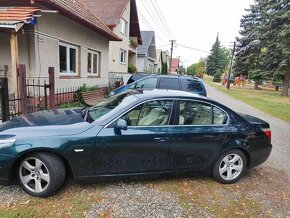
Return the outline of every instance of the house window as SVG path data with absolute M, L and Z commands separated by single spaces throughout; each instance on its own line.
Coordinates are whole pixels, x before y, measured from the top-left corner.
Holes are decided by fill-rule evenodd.
M 88 51 L 87 60 L 87 73 L 90 75 L 94 75 L 99 76 L 99 58 L 100 54 L 97 52 L 92 51 Z
M 121 33 L 124 33 L 122 34 L 127 35 L 128 24 L 127 20 L 126 22 L 123 18 L 121 18 L 120 23 L 121 29 Z
M 77 74 L 78 52 L 78 48 L 75 46 L 70 45 L 61 43 L 59 45 L 59 69 L 61 74 Z
M 120 63 L 125 64 L 126 62 L 126 51 L 122 49 L 120 51 Z

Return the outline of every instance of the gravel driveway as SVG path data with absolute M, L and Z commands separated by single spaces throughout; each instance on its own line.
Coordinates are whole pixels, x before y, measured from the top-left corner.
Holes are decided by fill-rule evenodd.
M 137 181 L 110 183 L 100 183 L 88 185 L 75 184 L 70 178 L 60 192 L 49 198 L 45 199 L 34 198 L 23 193 L 18 186 L 0 187 L 0 217 L 98 217 L 102 218 L 115 217 L 145 218 L 158 217 L 261 217 L 273 217 L 290 218 L 290 166 L 288 162 L 290 155 L 290 123 L 285 122 L 264 113 L 228 96 L 221 92 L 207 85 L 208 96 L 230 107 L 235 110 L 254 115 L 270 123 L 272 131 L 273 152 L 267 162 L 253 169 L 249 170 L 239 182 L 229 185 L 223 185 L 216 182 L 209 177 L 189 176 L 181 178 L 163 178 L 156 180 Z

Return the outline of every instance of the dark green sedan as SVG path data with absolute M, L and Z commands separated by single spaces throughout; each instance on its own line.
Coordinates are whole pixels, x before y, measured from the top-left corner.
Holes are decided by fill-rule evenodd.
M 24 191 L 34 196 L 47 197 L 60 188 L 65 181 L 66 173 L 70 171 L 76 181 L 90 181 L 103 178 L 183 172 L 202 171 L 210 172 L 215 179 L 222 183 L 234 183 L 242 176 L 245 170 L 263 163 L 271 153 L 271 133 L 268 123 L 250 115 L 238 114 L 226 107 L 208 98 L 186 92 L 163 90 L 154 90 L 150 91 L 131 91 L 111 97 L 100 103 L 90 108 L 78 109 L 61 109 L 37 112 L 15 118 L 5 123 L 0 126 L 0 182 L 7 185 L 16 176 Z

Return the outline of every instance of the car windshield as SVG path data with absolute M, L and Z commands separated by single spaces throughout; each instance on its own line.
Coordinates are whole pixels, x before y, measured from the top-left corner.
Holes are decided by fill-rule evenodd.
M 115 111 L 118 106 L 122 107 L 125 105 L 127 105 L 133 101 L 136 97 L 126 98 L 128 96 L 132 94 L 132 92 L 128 92 L 110 97 L 99 103 L 89 109 L 89 115 L 92 121 L 102 118 L 108 115 L 108 117 L 109 117 L 115 114 Z

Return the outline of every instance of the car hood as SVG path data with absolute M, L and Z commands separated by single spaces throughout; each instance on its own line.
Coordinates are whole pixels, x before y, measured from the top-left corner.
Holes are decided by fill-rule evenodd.
M 13 137 L 14 136 L 35 136 L 37 135 L 41 137 L 43 136 L 58 135 L 70 135 L 79 133 L 91 127 L 92 125 L 84 121 L 81 115 L 81 108 L 75 109 L 57 109 L 37 112 L 31 113 L 14 118 L 11 120 L 2 124 L 0 127 L 0 138 L 7 138 L 7 136 Z

